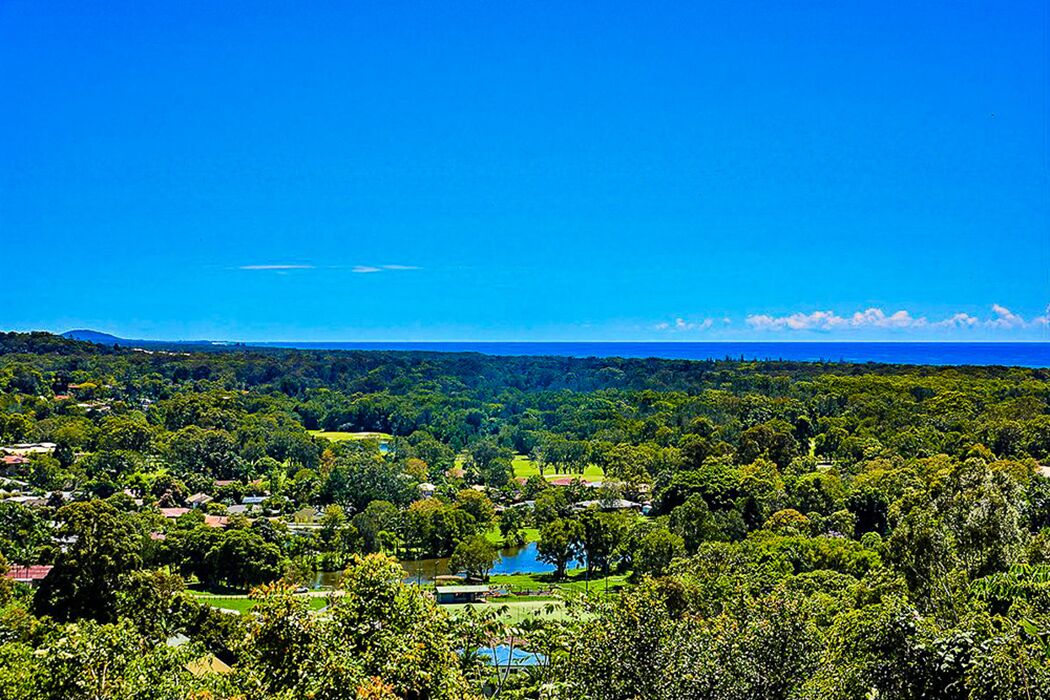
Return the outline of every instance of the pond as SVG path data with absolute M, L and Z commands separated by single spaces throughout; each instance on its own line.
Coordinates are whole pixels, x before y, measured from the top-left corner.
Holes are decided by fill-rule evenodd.
M 531 542 L 519 547 L 510 547 L 499 550 L 500 558 L 496 563 L 491 573 L 496 574 L 535 573 L 549 573 L 554 571 L 555 567 L 538 559 L 537 542 Z M 405 570 L 405 581 L 412 583 L 432 583 L 436 576 L 449 575 L 448 558 L 431 558 L 415 560 L 404 560 L 399 563 Z M 333 587 L 337 584 L 342 572 L 319 572 L 314 583 L 314 587 Z

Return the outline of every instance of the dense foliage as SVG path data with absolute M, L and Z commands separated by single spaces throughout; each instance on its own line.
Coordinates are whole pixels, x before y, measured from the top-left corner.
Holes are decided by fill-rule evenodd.
M 40 586 L 0 585 L 0 698 L 471 698 L 488 691 L 505 697 L 633 699 L 742 698 L 1050 698 L 1050 482 L 1038 468 L 1050 459 L 1050 371 L 1002 367 L 919 367 L 817 363 L 489 357 L 471 354 L 107 348 L 41 334 L 0 334 L 0 445 L 54 443 L 7 458 L 0 473 L 0 566 L 52 565 Z M 450 556 L 453 570 L 484 581 L 497 557 L 492 538 L 521 543 L 534 530 L 539 554 L 561 580 L 579 562 L 589 577 L 628 574 L 626 587 L 570 600 L 567 616 L 513 629 L 472 613 L 450 617 L 422 588 L 403 584 L 395 557 Z M 493 679 L 472 651 L 495 637 L 522 638 L 549 662 L 513 678 Z M 239 616 L 219 613 L 192 595 L 186 584 L 211 590 L 254 591 L 254 608 Z M 320 570 L 347 572 L 321 613 L 294 589 Z M 605 473 L 602 488 L 550 484 L 545 472 L 582 474 L 587 468 Z M 390 434 L 388 438 L 333 441 L 307 431 Z M 540 474 L 514 480 L 514 460 L 528 457 Z M 649 504 L 646 517 L 616 507 L 623 500 Z M 230 674 L 201 671 L 209 658 L 231 666 Z

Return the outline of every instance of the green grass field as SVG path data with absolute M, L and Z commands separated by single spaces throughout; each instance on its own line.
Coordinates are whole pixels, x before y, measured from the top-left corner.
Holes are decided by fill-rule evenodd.
M 539 471 L 535 462 L 527 456 L 521 455 L 515 455 L 512 460 L 512 465 L 515 478 L 527 478 L 533 476 L 539 475 Z
M 599 577 L 593 578 L 588 582 L 584 569 L 568 571 L 568 580 L 555 584 L 562 590 L 577 592 L 584 592 L 588 590 L 592 592 L 603 592 L 607 589 L 611 590 L 615 587 L 621 587 L 627 584 L 627 575 L 621 574 L 612 574 L 607 577 Z
M 608 578 L 606 587 L 606 577 L 597 576 L 588 581 L 584 568 L 567 571 L 567 576 L 565 580 L 555 582 L 550 580 L 550 574 L 495 574 L 491 576 L 489 582 L 494 586 L 510 586 L 512 590 L 527 590 L 540 591 L 552 588 L 562 591 L 581 592 L 588 590 L 595 592 L 600 592 L 627 584 L 627 576 L 623 574 L 611 574 Z
M 527 619 L 534 619 L 538 618 L 554 620 L 561 620 L 567 617 L 566 611 L 562 602 L 557 600 L 494 601 L 488 603 L 480 604 L 447 604 L 439 606 L 454 615 L 469 607 L 480 609 L 503 608 L 502 619 L 515 623 L 519 623 Z
M 390 434 L 375 432 L 345 432 L 331 431 L 309 430 L 308 434 L 335 442 L 351 440 L 366 440 L 370 439 L 379 440 L 389 440 L 393 438 Z
M 526 478 L 539 475 L 539 469 L 536 463 L 527 456 L 518 454 L 513 457 L 512 464 L 515 478 Z M 605 477 L 602 468 L 592 464 L 586 467 L 581 477 L 583 481 L 600 481 Z M 566 472 L 558 472 L 552 468 L 546 468 L 544 476 L 548 479 L 564 476 L 574 476 L 577 474 Z
M 485 534 L 486 539 L 492 544 L 497 547 L 505 547 L 503 538 L 498 526 L 494 524 Z M 524 530 L 526 542 L 538 542 L 540 538 L 539 529 L 527 527 Z
M 244 595 L 227 596 L 202 593 L 190 591 L 193 598 L 199 602 L 216 608 L 234 611 L 243 614 L 251 610 L 259 602 Z M 311 610 L 319 610 L 327 604 L 327 598 L 318 596 L 310 596 L 308 601 Z

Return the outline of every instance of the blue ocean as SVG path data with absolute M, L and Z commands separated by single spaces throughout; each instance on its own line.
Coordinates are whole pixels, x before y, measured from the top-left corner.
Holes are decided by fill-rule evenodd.
M 929 365 L 994 365 L 1050 368 L 1050 343 L 1035 342 L 1013 343 L 988 343 L 836 342 L 312 342 L 251 343 L 258 346 L 310 349 L 425 351 L 438 352 L 475 352 L 489 355 L 652 358 L 697 360 L 728 359 L 808 361 Z

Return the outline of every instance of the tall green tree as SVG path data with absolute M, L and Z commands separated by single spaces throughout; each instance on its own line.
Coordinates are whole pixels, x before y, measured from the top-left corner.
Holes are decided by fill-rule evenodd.
M 37 612 L 64 621 L 87 617 L 101 621 L 112 621 L 115 617 L 120 577 L 140 567 L 142 563 L 141 553 L 146 539 L 141 528 L 132 516 L 119 511 L 106 501 L 93 500 L 65 505 L 57 511 L 58 535 L 68 544 L 56 559 L 54 568 L 35 594 L 34 605 Z
M 540 539 L 537 546 L 539 560 L 555 565 L 557 578 L 564 578 L 568 563 L 578 558 L 581 552 L 584 534 L 583 527 L 578 520 L 559 518 L 545 524 L 540 531 Z

